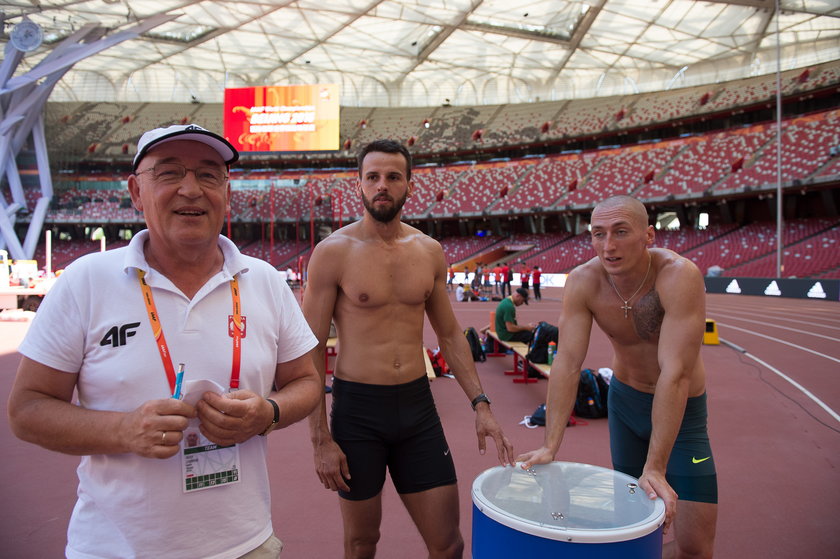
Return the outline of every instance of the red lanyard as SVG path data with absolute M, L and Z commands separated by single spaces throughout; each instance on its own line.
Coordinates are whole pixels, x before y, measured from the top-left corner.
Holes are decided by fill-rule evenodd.
M 171 393 L 175 392 L 176 377 L 171 358 L 156 308 L 151 289 L 145 281 L 145 271 L 138 269 L 137 272 L 148 316 L 169 384 Z M 231 318 L 234 326 L 228 330 L 232 332 L 233 346 L 230 385 L 231 391 L 239 388 L 241 353 L 242 321 L 240 299 L 240 293 L 237 279 L 234 275 L 230 282 L 233 304 L 233 313 Z

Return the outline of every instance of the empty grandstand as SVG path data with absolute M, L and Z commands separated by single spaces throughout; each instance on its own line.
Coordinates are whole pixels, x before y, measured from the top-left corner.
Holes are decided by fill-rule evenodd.
M 245 156 L 231 172 L 231 211 L 226 231 L 241 248 L 281 268 L 303 266 L 313 244 L 336 228 L 361 217 L 362 207 L 356 190 L 354 153 L 373 138 L 392 138 L 407 145 L 415 157 L 414 190 L 403 211 L 404 219 L 442 242 L 451 263 L 473 262 L 495 246 L 521 246 L 503 255 L 506 260 L 540 265 L 546 273 L 564 273 L 592 255 L 586 233 L 588 213 L 596 202 L 612 194 L 630 194 L 645 202 L 658 229 L 656 245 L 672 248 L 694 260 L 703 271 L 715 265 L 729 275 L 840 277 L 840 251 L 831 250 L 837 236 L 840 171 L 840 60 L 830 37 L 808 43 L 810 62 L 804 65 L 783 52 L 780 73 L 757 63 L 759 53 L 768 56 L 773 46 L 764 16 L 765 31 L 754 35 L 761 46 L 746 73 L 728 67 L 734 59 L 721 54 L 680 70 L 664 85 L 627 77 L 618 86 L 605 69 L 597 92 L 583 89 L 581 75 L 566 67 L 553 86 L 570 85 L 576 94 L 517 97 L 511 94 L 472 100 L 458 88 L 439 100 L 425 74 L 408 72 L 398 101 L 370 102 L 383 92 L 345 74 L 335 77 L 344 84 L 339 150 L 334 152 L 269 153 Z M 167 124 L 193 122 L 222 131 L 222 105 L 207 88 L 193 91 L 182 101 L 158 99 L 151 81 L 131 86 L 148 92 L 143 98 L 90 84 L 81 88 L 84 69 L 109 59 L 107 49 L 61 80 L 43 110 L 43 126 L 52 192 L 45 196 L 42 159 L 34 144 L 22 143 L 15 155 L 19 188 L 4 175 L 2 203 L 10 220 L 2 244 L 7 245 L 12 229 L 19 239 L 34 236 L 28 227 L 39 219 L 53 232 L 57 266 L 100 246 L 89 238 L 99 230 L 114 247 L 143 227 L 142 215 L 133 208 L 125 187 L 138 137 L 147 129 Z M 605 36 L 604 17 L 622 17 L 617 3 L 602 2 L 581 16 L 559 9 L 553 18 L 566 21 L 584 35 L 569 57 L 591 52 L 591 42 Z M 456 36 L 477 32 L 482 7 L 476 9 L 430 44 L 428 57 Z M 827 21 L 820 9 L 779 15 L 794 28 L 811 29 Z M 624 55 L 650 63 L 649 75 L 663 76 L 640 40 L 630 42 Z M 714 17 L 733 16 L 749 22 L 755 16 L 737 3 L 723 3 Z M 503 17 L 493 32 L 507 39 L 525 33 Z M 45 47 L 18 61 L 25 72 L 47 52 Z M 559 38 L 531 33 L 522 40 L 544 46 Z M 163 44 L 151 30 L 135 39 L 136 44 Z M 779 275 L 775 267 L 779 231 L 785 265 Z M 780 39 L 785 50 L 805 48 L 785 35 Z M 184 63 L 184 71 L 212 73 L 212 69 Z M 665 26 L 664 14 L 649 14 L 651 25 Z M 40 259 L 44 249 L 27 240 L 26 246 Z M 490 84 L 473 78 L 471 87 L 489 88 Z M 364 16 L 398 21 L 383 12 Z M 219 44 L 235 35 L 233 29 L 219 36 Z M 41 198 L 48 198 L 48 208 L 37 209 Z M 172 21 L 155 24 L 172 30 Z M 199 43 L 186 50 L 202 52 Z M 729 34 L 724 25 L 715 33 Z

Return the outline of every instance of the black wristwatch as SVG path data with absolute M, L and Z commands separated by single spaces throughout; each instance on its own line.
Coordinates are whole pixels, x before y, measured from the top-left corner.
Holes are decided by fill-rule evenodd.
M 475 411 L 477 405 L 482 402 L 486 402 L 488 405 L 492 403 L 491 402 L 487 395 L 483 393 L 481 393 L 474 398 L 471 402 L 471 408 Z
M 275 429 L 279 421 L 279 417 L 280 413 L 279 406 L 274 400 L 270 398 L 265 399 L 272 405 L 274 414 L 273 417 L 272 422 L 259 436 L 265 436 Z

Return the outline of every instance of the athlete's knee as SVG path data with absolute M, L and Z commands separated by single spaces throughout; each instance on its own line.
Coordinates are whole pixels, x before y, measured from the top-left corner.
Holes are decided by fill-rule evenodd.
M 677 559 L 712 559 L 713 555 L 713 542 L 700 543 L 694 542 L 687 545 L 684 545 L 676 541 Z
M 674 556 L 679 559 L 710 559 L 713 557 L 714 539 L 714 530 L 708 531 L 695 527 L 687 531 L 682 531 L 678 530 L 675 538 L 674 545 L 675 551 Z
M 429 559 L 460 559 L 463 557 L 464 547 L 464 540 L 459 532 L 456 537 L 446 545 L 438 549 L 429 549 Z
M 377 530 L 376 532 L 362 535 L 345 535 L 345 541 L 344 543 L 346 559 L 371 559 L 375 557 L 377 544 L 380 538 L 380 534 Z

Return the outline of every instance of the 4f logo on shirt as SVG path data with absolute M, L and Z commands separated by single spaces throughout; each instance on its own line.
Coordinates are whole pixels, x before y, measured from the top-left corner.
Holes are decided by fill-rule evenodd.
M 236 317 L 233 315 L 229 315 L 228 318 L 229 336 L 234 337 L 235 328 L 237 328 L 236 321 Z M 238 326 L 240 333 L 240 337 L 242 338 L 246 337 L 246 316 L 240 316 L 241 322 Z
M 111 345 L 114 347 L 124 346 L 127 342 L 127 338 L 135 335 L 136 334 L 135 330 L 140 326 L 140 322 L 136 322 L 111 327 L 100 342 L 101 346 Z

